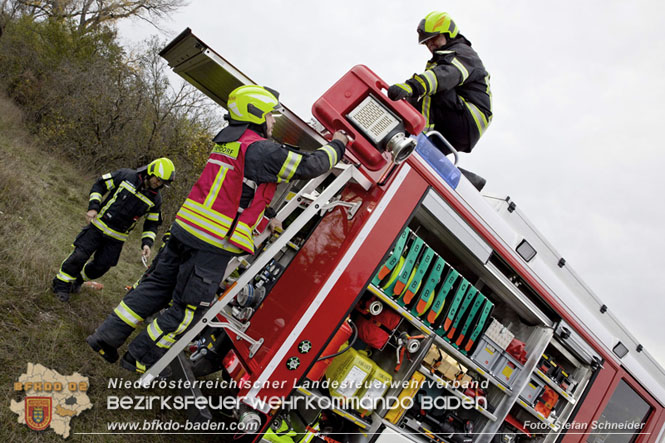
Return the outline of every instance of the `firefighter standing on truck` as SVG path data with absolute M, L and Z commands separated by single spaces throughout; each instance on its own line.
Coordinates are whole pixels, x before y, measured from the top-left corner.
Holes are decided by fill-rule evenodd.
M 434 11 L 421 20 L 417 28 L 418 43 L 426 45 L 433 57 L 427 62 L 425 71 L 401 83 L 390 86 L 388 96 L 393 100 L 406 99 L 423 114 L 426 120 L 425 132 L 435 130 L 443 134 L 456 150 L 470 153 L 492 120 L 491 94 L 489 83 L 490 77 L 477 53 L 472 49 L 471 44 L 459 31 L 456 25 L 447 13 Z M 446 152 L 447 148 L 437 145 L 441 149 Z M 436 145 L 437 139 L 433 139 Z
M 143 320 L 167 306 L 130 344 L 121 361 L 123 368 L 142 373 L 155 363 L 200 316 L 213 300 L 229 261 L 234 255 L 254 254 L 253 231 L 261 221 L 274 195 L 277 183 L 316 177 L 330 170 L 343 156 L 348 139 L 342 132 L 336 132 L 330 142 L 310 153 L 301 153 L 269 139 L 275 121 L 272 112 L 279 111 L 278 93 L 270 88 L 246 84 L 232 91 L 228 99 L 229 123 L 213 140 L 215 144 L 203 171 L 177 215 L 168 240 L 153 271 L 143 278 L 87 340 L 88 344 L 110 363 L 119 359 L 117 350 Z M 277 220 L 272 220 L 270 226 L 277 226 Z
M 162 201 L 159 189 L 173 180 L 175 173 L 174 164 L 167 158 L 158 158 L 145 167 L 136 170 L 122 169 L 102 175 L 93 185 L 90 192 L 88 208 L 86 215 L 87 226 L 79 233 L 74 242 L 74 251 L 64 260 L 58 273 L 53 280 L 53 290 L 59 300 L 67 303 L 71 293 L 78 292 L 83 282 L 101 277 L 113 266 L 117 264 L 124 243 L 140 217 L 145 215 L 142 238 L 142 257 L 149 258 L 158 227 L 161 223 L 161 207 Z M 103 195 L 108 193 L 106 199 L 102 202 Z M 93 261 L 88 261 L 94 252 Z

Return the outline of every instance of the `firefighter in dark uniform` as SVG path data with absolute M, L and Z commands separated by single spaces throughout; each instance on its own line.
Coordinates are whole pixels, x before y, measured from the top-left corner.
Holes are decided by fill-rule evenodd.
M 489 83 L 490 77 L 477 53 L 472 49 L 471 44 L 460 32 L 448 13 L 435 11 L 428 14 L 418 25 L 418 44 L 425 44 L 432 54 L 432 58 L 427 62 L 425 71 L 401 83 L 390 86 L 387 93 L 392 100 L 406 99 L 423 114 L 426 120 L 425 132 L 435 130 L 441 133 L 459 152 L 470 152 L 483 134 L 492 120 L 491 94 Z M 438 145 L 445 153 L 447 148 Z
M 117 264 L 124 243 L 140 217 L 145 215 L 142 238 L 142 256 L 148 259 L 161 219 L 161 197 L 159 189 L 173 180 L 175 172 L 174 164 L 167 158 L 158 158 L 145 167 L 136 170 L 122 169 L 104 175 L 97 180 L 91 189 L 86 217 L 88 225 L 79 233 L 74 242 L 74 251 L 64 260 L 58 273 L 53 280 L 53 291 L 62 302 L 69 301 L 70 293 L 78 291 L 83 282 L 101 277 L 113 266 Z M 87 260 L 95 253 L 92 261 Z M 102 201 L 103 196 L 108 193 L 107 197 Z
M 266 87 L 247 85 L 235 89 L 228 97 L 229 123 L 213 140 L 215 144 L 204 169 L 178 213 L 171 229 L 171 236 L 162 251 L 154 270 L 143 278 L 135 289 L 129 292 L 116 308 L 87 340 L 88 344 L 108 361 L 113 362 L 118 359 L 117 349 L 143 320 L 167 306 L 130 344 L 121 361 L 124 368 L 141 373 L 154 364 L 199 317 L 212 302 L 229 261 L 235 255 L 254 253 L 253 232 L 262 220 L 265 212 L 273 197 L 277 183 L 316 177 L 330 170 L 343 156 L 348 139 L 342 132 L 336 132 L 330 142 L 310 153 L 299 152 L 269 139 L 275 119 L 271 113 L 279 109 L 278 93 Z M 274 220 L 269 223 L 273 227 L 278 223 Z

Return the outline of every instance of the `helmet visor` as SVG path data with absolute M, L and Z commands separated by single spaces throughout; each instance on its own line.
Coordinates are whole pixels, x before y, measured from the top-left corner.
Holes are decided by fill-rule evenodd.
M 279 101 L 278 102 L 275 106 L 272 111 L 270 111 L 271 114 L 276 115 L 282 114 L 284 112 L 284 108 Z M 265 86 L 262 87 L 274 96 L 277 100 L 279 100 L 279 92 L 269 87 Z
M 437 32 L 427 32 L 423 30 L 419 29 L 418 30 L 418 42 L 419 44 L 423 44 L 427 41 L 439 35 L 441 35 Z

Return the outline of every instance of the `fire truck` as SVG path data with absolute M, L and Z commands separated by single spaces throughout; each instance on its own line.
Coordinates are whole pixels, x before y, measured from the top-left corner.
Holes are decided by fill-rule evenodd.
M 386 97 L 387 84 L 368 67 L 356 65 L 312 105 L 314 119 L 307 124 L 287 108 L 277 119 L 272 138 L 305 151 L 318 148 L 334 130 L 342 129 L 353 136 L 344 158 L 330 173 L 307 182 L 280 184 L 272 206 L 285 228 L 280 234 L 256 233 L 257 254 L 235 259 L 229 266 L 219 297 L 203 317 L 141 378 L 146 387 L 170 364 L 175 376 L 193 380 L 219 370 L 226 379 L 236 381 L 234 393 L 243 402 L 234 413 L 238 425 L 246 426 L 255 441 L 290 442 L 330 441 L 347 442 L 655 442 L 664 440 L 665 371 L 537 230 L 512 199 L 483 196 L 457 169 L 455 152 L 446 156 L 435 146 L 439 133 L 422 133 L 424 118 L 405 101 L 393 102 Z M 187 29 L 160 53 L 174 71 L 224 108 L 229 91 L 253 81 Z M 210 420 L 210 412 L 205 408 L 191 412 L 197 420 Z M 190 395 L 204 396 L 195 386 Z

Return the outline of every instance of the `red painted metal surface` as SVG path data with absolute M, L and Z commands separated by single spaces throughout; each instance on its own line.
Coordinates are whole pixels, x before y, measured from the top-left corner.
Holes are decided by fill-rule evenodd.
M 642 435 L 638 436 L 635 442 L 639 443 L 656 442 L 658 433 L 662 425 L 662 419 L 661 415 L 663 410 L 662 406 L 652 397 L 646 389 L 642 386 L 629 374 L 623 368 L 619 368 L 616 375 L 608 398 L 604 406 L 606 406 L 607 402 L 622 379 L 633 389 L 651 406 L 652 410 L 646 422 L 646 425 L 642 431 Z M 603 409 L 599 409 L 594 419 L 599 419 Z M 658 423 L 660 420 L 660 427 Z
M 332 355 L 338 352 L 343 344 L 349 340 L 352 335 L 352 329 L 348 322 L 345 321 L 340 328 L 336 330 L 332 339 L 325 347 L 322 352 L 322 356 Z M 317 361 L 307 374 L 307 378 L 312 381 L 317 381 L 321 379 L 329 365 L 333 362 L 333 358 L 329 358 L 325 360 Z
M 648 422 L 647 430 L 652 433 L 651 439 L 646 441 L 651 442 L 649 443 L 658 441 L 658 435 L 665 425 L 665 409 L 661 408 L 654 415 L 653 419 Z
M 234 345 L 252 374 L 252 380 L 256 381 L 294 329 L 358 235 L 384 194 L 385 190 L 375 187 L 367 193 L 358 186 L 351 185 L 341 194 L 344 201 L 362 201 L 363 205 L 352 220 L 348 220 L 346 210 L 338 207 L 324 217 L 311 237 L 305 243 L 270 294 L 252 318 L 250 328 L 245 332 L 254 338 L 263 337 L 265 342 L 253 358 L 249 359 L 247 343 L 237 340 Z M 295 381 L 301 378 L 362 292 L 375 269 L 411 214 L 428 186 L 416 173 L 408 174 L 387 207 L 384 214 L 364 239 L 363 243 L 312 318 L 299 333 L 295 341 L 268 379 L 276 384 L 270 388 L 261 390 L 258 397 L 285 396 L 292 390 Z M 311 342 L 311 351 L 303 354 L 297 347 L 304 340 Z M 299 358 L 299 367 L 290 370 L 285 363 L 292 357 Z M 244 396 L 248 392 L 242 391 L 239 395 Z
M 603 409 L 609 400 L 607 394 L 612 388 L 612 384 L 616 374 L 616 369 L 609 364 L 605 364 L 604 368 L 600 370 L 594 382 L 583 401 L 576 415 L 570 418 L 569 422 L 582 423 L 591 423 L 597 413 Z M 561 442 L 569 443 L 586 441 L 587 435 L 580 435 L 581 431 L 570 431 Z
M 600 420 L 601 415 L 622 379 L 632 388 L 651 406 L 652 410 L 640 435 L 636 438 L 635 442 L 644 443 L 656 442 L 658 434 L 665 420 L 662 406 L 632 377 L 622 368 L 615 369 L 607 365 L 601 370 L 584 400 L 576 416 L 570 419 L 578 423 L 586 423 L 590 424 L 596 420 Z M 586 442 L 588 435 L 579 435 L 572 432 L 564 437 L 562 443 Z
M 346 115 L 371 94 L 386 107 L 403 119 L 405 128 L 408 133 L 415 135 L 421 132 L 425 124 L 424 117 L 412 106 L 403 100 L 395 102 L 389 99 L 383 91 L 390 86 L 364 65 L 355 66 L 341 78 L 315 102 L 312 108 L 313 115 L 331 132 L 338 130 L 344 130 L 353 135 L 354 140 L 348 148 L 360 161 L 366 168 L 372 171 L 380 169 L 386 165 L 387 159 L 346 119 Z

